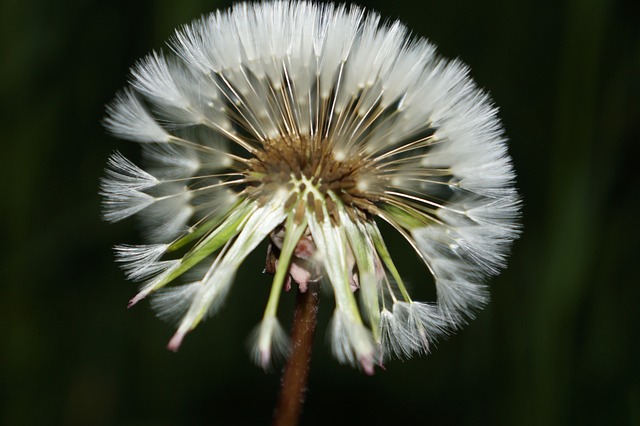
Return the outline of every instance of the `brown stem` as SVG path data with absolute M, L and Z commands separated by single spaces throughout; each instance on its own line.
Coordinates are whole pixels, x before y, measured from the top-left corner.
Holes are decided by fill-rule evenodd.
M 305 395 L 314 335 L 317 322 L 317 315 L 319 300 L 319 287 L 317 283 L 309 283 L 307 291 L 303 293 L 297 290 L 294 318 L 291 332 L 292 348 L 289 358 L 285 366 L 281 382 L 281 388 L 278 402 L 274 415 L 273 426 L 294 426 L 298 424 Z

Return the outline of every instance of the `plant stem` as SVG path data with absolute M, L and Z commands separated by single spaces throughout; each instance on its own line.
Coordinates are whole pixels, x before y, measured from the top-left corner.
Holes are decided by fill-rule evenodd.
M 317 322 L 317 316 L 319 300 L 319 284 L 309 282 L 307 291 L 303 293 L 298 289 L 296 297 L 294 317 L 291 334 L 292 348 L 290 355 L 284 368 L 279 398 L 274 416 L 273 426 L 294 426 L 298 424 L 304 401 L 315 330 Z

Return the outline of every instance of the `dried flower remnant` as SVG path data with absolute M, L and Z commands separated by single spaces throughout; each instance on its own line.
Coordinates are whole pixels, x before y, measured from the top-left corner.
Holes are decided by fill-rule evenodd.
M 331 349 L 340 362 L 358 366 L 369 373 L 388 356 L 406 357 L 428 351 L 431 341 L 462 325 L 488 299 L 483 280 L 503 268 L 510 244 L 518 235 L 519 199 L 514 186 L 514 174 L 495 106 L 468 76 L 468 68 L 458 60 L 448 61 L 438 56 L 432 43 L 411 36 L 401 22 L 385 23 L 378 14 L 352 7 L 296 2 L 238 4 L 228 11 L 214 13 L 178 30 L 170 42 L 172 54 L 152 53 L 132 67 L 131 86 L 123 90 L 109 107 L 105 124 L 114 135 L 143 144 L 144 170 L 117 153 L 111 157 L 102 186 L 106 220 L 117 221 L 136 214 L 144 220 L 149 244 L 116 246 L 117 256 L 129 278 L 143 283 L 130 306 L 153 293 L 152 304 L 161 317 L 177 320 L 177 329 L 168 347 L 177 350 L 186 334 L 221 306 L 244 259 L 264 240 L 270 241 L 266 270 L 274 274 L 270 296 L 254 338 L 254 358 L 262 367 L 287 351 L 287 337 L 276 316 L 282 290 L 296 283 L 303 292 L 308 284 L 320 280 L 330 287 L 336 303 L 330 327 Z M 407 240 L 434 278 L 438 299 L 432 302 L 413 301 L 378 228 L 379 221 L 387 223 Z M 166 286 L 193 271 L 201 273 L 185 284 Z

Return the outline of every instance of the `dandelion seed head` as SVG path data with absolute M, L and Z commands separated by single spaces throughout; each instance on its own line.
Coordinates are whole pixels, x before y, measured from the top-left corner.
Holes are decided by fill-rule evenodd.
M 170 40 L 170 53 L 153 52 L 133 66 L 129 84 L 107 109 L 106 127 L 117 136 L 143 143 L 143 168 L 115 153 L 101 185 L 106 220 L 117 221 L 136 214 L 142 220 L 149 245 L 119 245 L 117 257 L 129 278 L 143 282 L 131 305 L 155 293 L 152 304 L 161 317 L 177 322 L 177 330 L 168 347 L 177 351 L 187 334 L 221 307 L 245 258 L 264 240 L 269 241 L 265 271 L 273 275 L 272 288 L 262 319 L 252 338 L 254 361 L 265 368 L 288 351 L 288 340 L 277 317 L 280 294 L 294 285 L 305 292 L 310 282 L 325 281 L 336 303 L 328 334 L 333 354 L 340 362 L 356 366 L 368 373 L 389 357 L 407 357 L 428 352 L 436 339 L 463 325 L 488 300 L 485 279 L 504 268 L 510 245 L 519 234 L 519 197 L 514 186 L 515 176 L 496 109 L 487 93 L 477 87 L 463 62 L 441 58 L 430 41 L 412 36 L 401 22 L 387 22 L 377 14 L 355 6 L 279 1 L 264 3 L 241 3 L 226 11 L 215 12 L 179 29 Z M 385 221 L 409 242 L 426 273 L 434 277 L 437 300 L 414 302 L 377 225 Z M 168 285 L 197 270 L 200 276 L 183 285 Z

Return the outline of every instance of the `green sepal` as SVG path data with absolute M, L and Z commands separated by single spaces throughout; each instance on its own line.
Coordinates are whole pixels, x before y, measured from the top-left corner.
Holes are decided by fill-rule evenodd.
M 380 310 L 378 294 L 379 292 L 379 283 L 377 277 L 375 260 L 376 256 L 374 246 L 368 233 L 364 225 L 358 222 L 353 223 L 345 212 L 341 220 L 345 227 L 348 240 L 358 268 L 362 303 L 375 340 L 380 342 Z
M 299 241 L 307 227 L 307 218 L 304 216 L 301 223 L 296 224 L 295 219 L 295 212 L 289 212 L 285 225 L 285 234 L 283 243 L 280 251 L 280 255 L 278 259 L 278 263 L 274 277 L 268 301 L 264 314 L 265 319 L 270 316 L 276 316 L 279 298 L 282 291 L 282 287 L 291 262 L 291 258 Z
M 378 254 L 386 267 L 394 278 L 399 289 L 405 301 L 410 302 L 411 299 L 400 275 L 392 259 L 389 251 L 375 222 L 371 221 L 365 224 L 368 234 L 371 238 Z
M 245 201 L 245 199 L 238 201 L 232 205 L 222 213 L 214 216 L 195 228 L 192 232 L 179 238 L 169 245 L 166 252 L 171 252 L 176 251 L 206 234 L 220 224 L 225 218 L 229 217 L 229 213 L 235 209 Z
M 406 210 L 390 204 L 383 204 L 378 207 L 392 217 L 397 224 L 406 229 L 410 230 L 427 226 L 437 223 L 432 219 L 431 219 L 423 213 L 409 206 L 405 206 Z
M 153 291 L 158 290 L 190 269 L 212 253 L 219 249 L 238 233 L 242 224 L 250 213 L 254 210 L 256 202 L 252 201 L 244 200 L 228 215 L 226 219 L 203 240 L 182 257 L 180 264 L 165 275 L 149 290 Z

